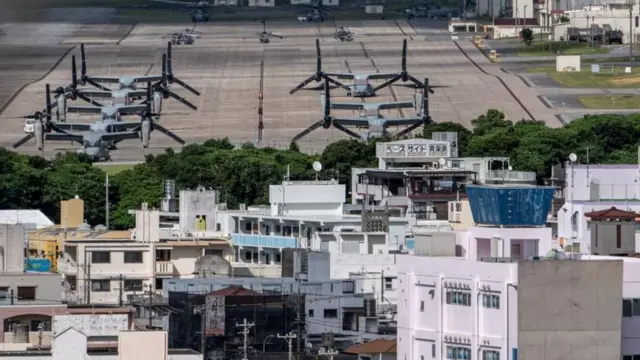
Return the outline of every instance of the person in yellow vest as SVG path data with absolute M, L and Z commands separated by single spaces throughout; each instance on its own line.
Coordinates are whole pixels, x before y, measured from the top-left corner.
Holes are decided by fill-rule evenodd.
M 197 231 L 202 232 L 206 231 L 206 223 L 205 216 L 198 215 L 197 214 L 196 219 L 195 227 Z

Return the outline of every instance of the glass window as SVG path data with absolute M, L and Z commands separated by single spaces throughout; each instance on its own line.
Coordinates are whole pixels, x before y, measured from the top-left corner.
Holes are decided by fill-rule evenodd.
M 110 290 L 110 280 L 106 279 L 104 280 L 92 280 L 91 283 L 91 290 L 94 292 L 109 292 Z
M 36 300 L 36 287 L 32 286 L 18 286 L 17 288 L 17 292 L 18 300 Z
M 629 299 L 623 299 L 622 308 L 622 313 L 623 317 L 631 317 L 633 314 L 633 310 L 632 301 Z
M 124 263 L 142 263 L 143 261 L 143 256 L 142 251 L 127 251 L 125 252 L 124 253 Z
M 110 263 L 110 252 L 104 251 L 95 251 L 91 253 L 92 264 L 93 263 Z
M 423 312 L 424 312 L 425 305 L 423 300 L 422 302 L 421 300 L 420 305 L 420 311 Z
M 500 353 L 499 351 L 491 350 L 483 350 L 482 356 L 482 360 L 500 360 Z
M 125 279 L 124 282 L 124 291 L 142 291 L 143 287 L 143 281 L 139 279 Z
M 636 298 L 635 298 L 633 299 L 632 300 L 632 315 L 635 316 L 640 316 L 640 299 Z

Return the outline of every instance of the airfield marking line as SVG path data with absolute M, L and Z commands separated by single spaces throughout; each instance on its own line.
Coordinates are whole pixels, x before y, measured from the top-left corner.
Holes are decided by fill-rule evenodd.
M 48 71 L 39 78 L 22 86 L 0 107 L 0 117 L 3 113 L 20 94 L 29 86 L 43 80 L 51 74 L 61 63 L 67 56 L 70 52 L 76 48 L 76 46 L 72 46 L 65 51 Z
M 120 45 L 122 41 L 124 41 L 133 31 L 136 27 L 137 27 L 138 23 L 134 23 L 130 28 L 116 43 L 116 45 Z

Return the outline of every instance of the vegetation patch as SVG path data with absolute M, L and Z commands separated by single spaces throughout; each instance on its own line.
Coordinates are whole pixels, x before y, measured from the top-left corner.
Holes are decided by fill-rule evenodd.
M 526 57 L 550 56 L 559 54 L 566 55 L 580 55 L 603 54 L 608 53 L 608 49 L 601 47 L 592 47 L 587 43 L 553 42 L 537 41 L 533 40 L 530 45 L 522 44 L 521 48 L 516 52 L 517 56 Z
M 584 96 L 577 99 L 588 108 L 595 109 L 640 109 L 640 95 L 596 95 L 592 96 Z

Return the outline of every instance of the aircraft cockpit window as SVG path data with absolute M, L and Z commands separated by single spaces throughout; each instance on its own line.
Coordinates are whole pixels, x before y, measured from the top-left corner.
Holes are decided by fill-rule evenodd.
M 354 79 L 354 84 L 357 86 L 367 86 L 368 84 L 368 80 L 365 78 L 358 78 Z

